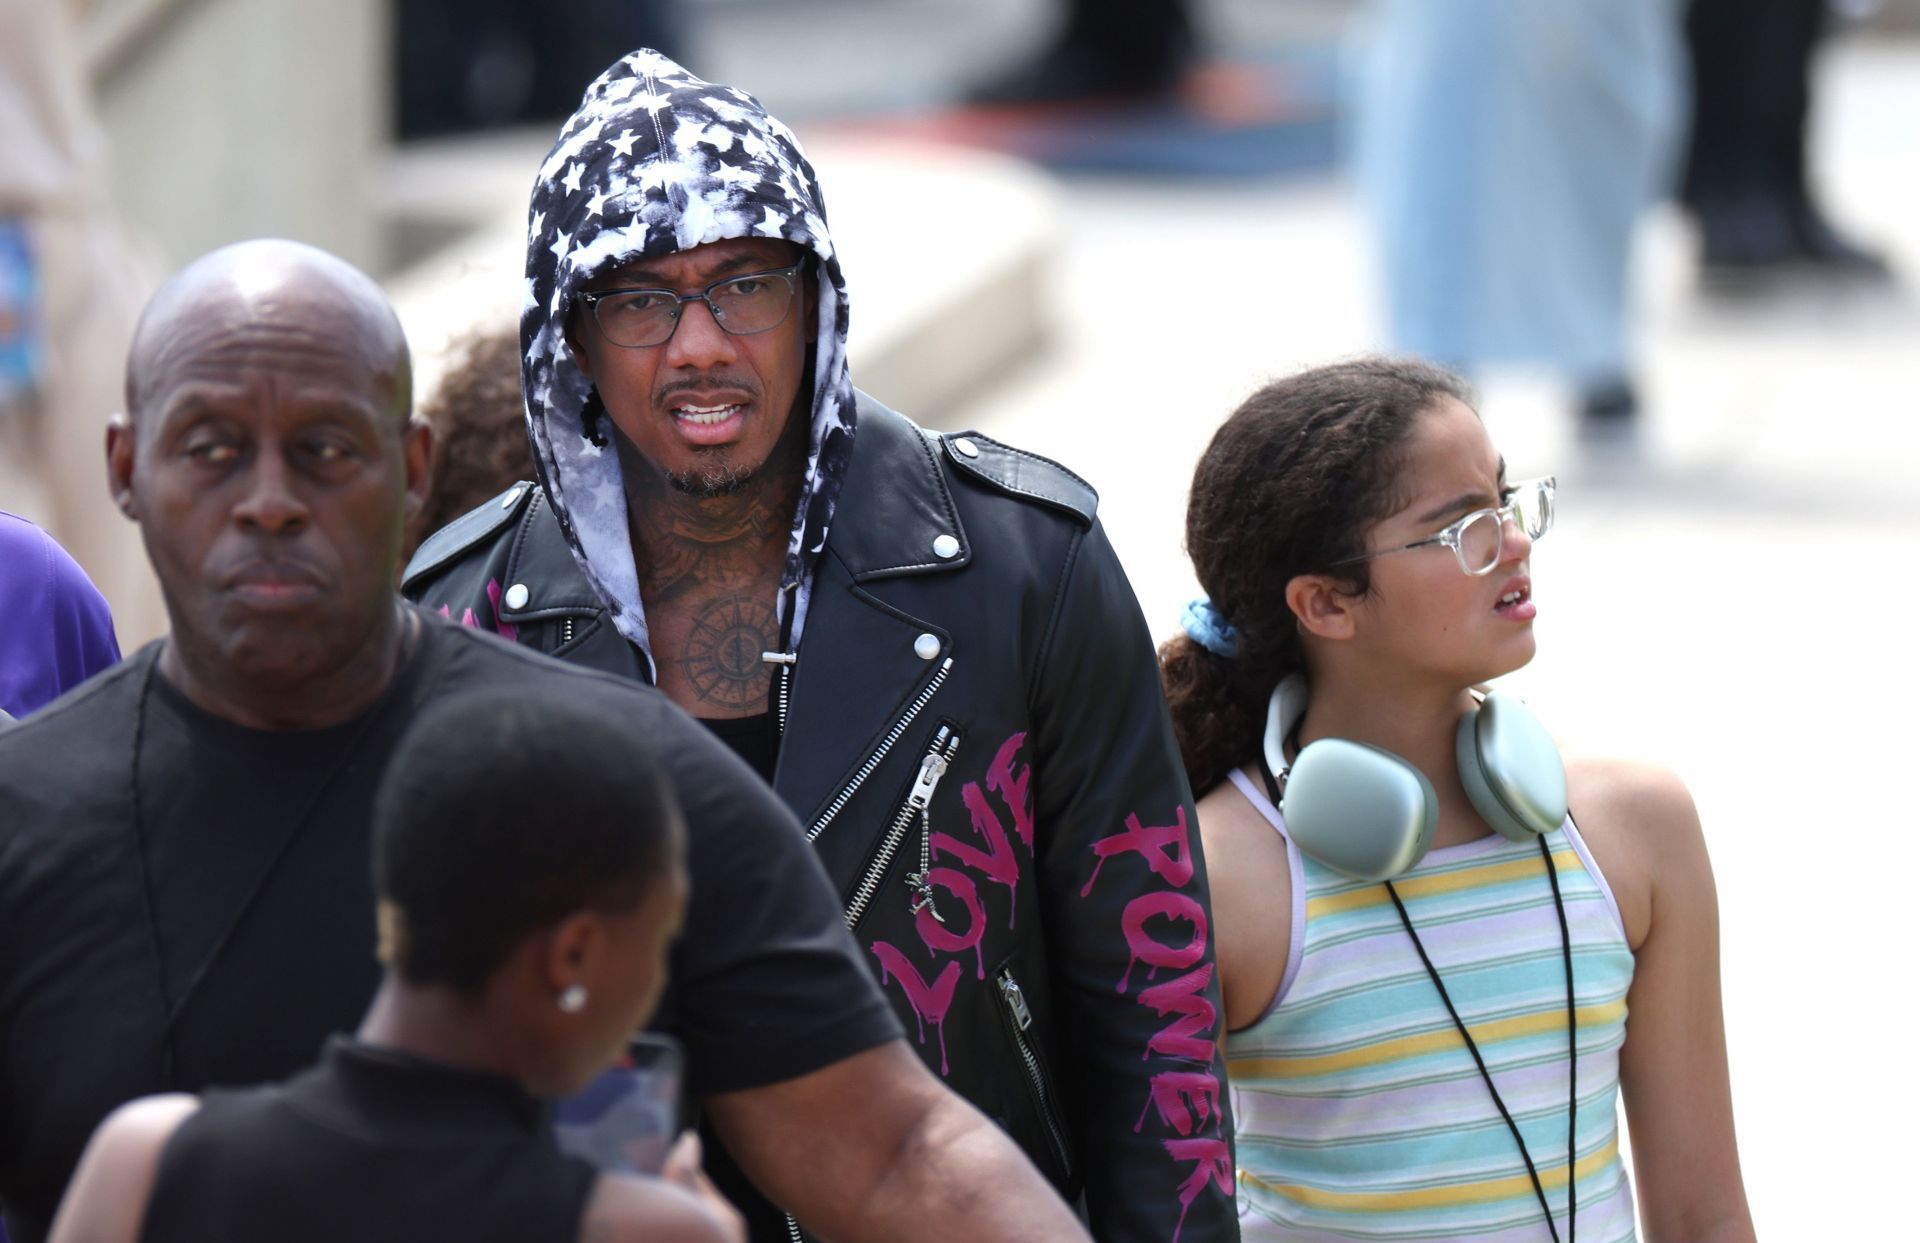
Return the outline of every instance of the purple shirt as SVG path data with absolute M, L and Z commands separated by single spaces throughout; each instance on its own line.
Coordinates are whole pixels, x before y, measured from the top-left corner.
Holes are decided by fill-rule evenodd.
M 18 719 L 121 659 L 107 603 L 78 564 L 44 531 L 23 519 L 0 510 L 0 709 Z

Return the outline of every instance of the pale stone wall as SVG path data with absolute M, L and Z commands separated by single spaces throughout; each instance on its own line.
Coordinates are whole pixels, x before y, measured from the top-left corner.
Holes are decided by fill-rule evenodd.
M 390 18 L 385 0 L 102 0 L 88 14 L 99 108 L 109 139 L 108 173 L 124 220 L 174 266 L 225 242 L 272 233 L 311 242 L 376 271 L 386 262 L 372 183 L 389 131 Z

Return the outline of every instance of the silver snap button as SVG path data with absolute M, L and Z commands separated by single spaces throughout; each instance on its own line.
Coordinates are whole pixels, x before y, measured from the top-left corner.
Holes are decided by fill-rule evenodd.
M 940 640 L 932 633 L 921 633 L 914 642 L 914 650 L 916 655 L 923 660 L 931 660 L 939 655 L 941 648 Z
M 504 510 L 512 509 L 522 495 L 522 489 L 517 487 L 508 492 L 503 498 L 500 507 Z
M 524 608 L 528 603 L 530 595 L 529 589 L 523 584 L 516 583 L 508 587 L 504 595 L 504 603 L 508 609 L 517 610 Z
M 978 446 L 968 438 L 958 438 L 952 442 L 955 449 L 963 455 L 969 458 L 976 458 L 979 453 Z
M 935 555 L 942 559 L 950 559 L 958 555 L 960 548 L 959 542 L 954 536 L 947 534 L 941 534 L 934 539 L 932 549 Z

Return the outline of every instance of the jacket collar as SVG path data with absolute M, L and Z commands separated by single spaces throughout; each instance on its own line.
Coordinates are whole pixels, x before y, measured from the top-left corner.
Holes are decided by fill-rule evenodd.
M 582 573 L 554 513 L 543 492 L 536 490 L 511 546 L 505 572 L 507 583 L 524 585 L 528 590 L 525 602 L 517 609 L 509 599 L 500 611 L 502 620 L 516 623 L 556 617 L 588 615 L 605 610 L 605 603 Z
M 857 392 L 858 436 L 828 544 L 857 584 L 883 578 L 958 570 L 971 562 L 971 547 L 939 459 L 938 439 L 863 392 Z

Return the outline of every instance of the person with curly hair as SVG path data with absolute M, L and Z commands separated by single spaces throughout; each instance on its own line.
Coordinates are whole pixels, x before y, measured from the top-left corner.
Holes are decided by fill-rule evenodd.
M 1638 1209 L 1650 1239 L 1753 1239 L 1736 1150 L 1721 1007 L 1715 889 L 1698 816 L 1681 781 L 1648 765 L 1582 759 L 1565 762 L 1521 703 L 1482 684 L 1524 666 L 1535 652 L 1531 551 L 1553 524 L 1553 480 L 1512 481 L 1458 376 L 1425 363 L 1372 358 L 1313 369 L 1259 389 L 1219 430 L 1195 470 L 1186 545 L 1208 598 L 1188 607 L 1184 633 L 1162 647 L 1163 675 L 1211 869 L 1229 1071 L 1239 1128 L 1236 1157 L 1242 1232 L 1246 1240 L 1462 1237 L 1514 1241 L 1634 1238 L 1636 1203 L 1620 1150 L 1615 1097 L 1624 1097 L 1639 1185 Z
M 534 468 L 526 427 L 520 377 L 520 350 L 516 332 L 511 325 L 497 331 L 476 330 L 454 344 L 455 364 L 443 377 L 418 412 L 432 426 L 434 443 L 431 489 L 424 505 L 408 527 L 403 563 L 425 538 L 515 483 L 534 479 Z

